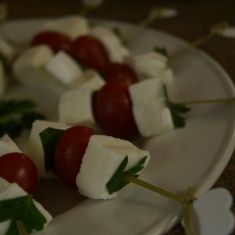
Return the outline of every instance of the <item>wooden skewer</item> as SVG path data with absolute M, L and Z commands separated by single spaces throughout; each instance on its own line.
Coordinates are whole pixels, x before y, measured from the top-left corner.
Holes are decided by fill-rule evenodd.
M 19 235 L 26 235 L 29 233 L 27 233 L 25 228 L 24 225 L 21 220 L 17 220 L 16 223 L 17 228 Z
M 171 55 L 170 54 L 169 60 L 171 61 L 183 54 L 187 52 L 193 48 L 195 48 L 203 44 L 211 39 L 215 36 L 217 35 L 221 35 L 221 33 L 225 31 L 225 30 L 228 26 L 228 23 L 223 21 L 213 26 L 210 31 L 208 35 L 204 35 L 206 36 L 200 38 L 193 42 L 189 45 L 181 49 L 180 49 Z
M 8 15 L 8 5 L 5 3 L 0 3 L 0 23 L 3 23 L 6 19 Z
M 173 102 L 173 103 L 181 105 L 189 106 L 190 105 L 201 104 L 205 104 L 220 103 L 228 104 L 235 103 L 235 97 L 231 97 L 233 98 L 228 98 L 214 99 L 198 100 L 192 100 L 180 102 Z
M 83 16 L 87 16 L 89 13 L 99 7 L 95 5 L 84 5 L 80 11 L 79 10 L 79 15 Z
M 131 40 L 133 38 L 141 31 L 146 27 L 152 23 L 157 19 L 164 18 L 165 16 L 166 18 L 165 13 L 171 9 L 162 7 L 157 7 L 153 9 L 152 9 L 147 17 L 138 24 L 135 27 L 128 30 L 127 30 L 123 36 L 125 42 L 127 42 Z

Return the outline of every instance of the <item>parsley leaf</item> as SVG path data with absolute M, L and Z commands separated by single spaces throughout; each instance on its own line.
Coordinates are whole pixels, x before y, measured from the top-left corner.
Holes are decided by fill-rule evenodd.
M 55 172 L 54 161 L 54 157 L 57 144 L 58 141 L 60 137 L 64 132 L 64 130 L 56 129 L 52 128 L 48 128 L 46 129 L 40 133 L 40 137 L 43 147 L 45 158 L 44 157 L 45 163 L 45 167 L 46 171 L 47 171 L 51 170 Z
M 113 33 L 118 37 L 121 43 L 121 44 L 125 46 L 126 44 L 126 42 L 124 38 L 123 39 L 123 35 L 120 28 L 116 27 L 112 28 Z
M 33 201 L 32 196 L 28 195 L 11 199 L 8 199 L 0 201 L 0 222 L 6 221 L 9 220 L 11 221 L 10 225 L 6 234 L 9 235 L 18 235 L 18 229 L 17 231 L 16 221 L 18 220 L 22 221 L 23 224 L 27 232 L 30 233 L 34 230 L 42 230 L 44 226 L 44 225 L 47 221 L 46 219 L 40 212 L 35 205 Z
M 36 106 L 36 104 L 29 100 L 1 100 L 0 103 L 0 136 L 1 136 L 7 133 L 8 135 L 12 137 L 16 137 L 20 134 L 23 129 L 27 128 L 31 128 L 33 122 L 38 119 L 45 119 L 45 117 L 34 110 Z
M 189 111 L 190 111 L 190 108 L 189 108 L 184 105 L 175 103 L 170 101 L 168 95 L 166 86 L 163 86 L 164 93 L 166 101 L 166 104 L 169 109 L 170 110 L 173 121 L 175 128 L 180 128 L 184 127 L 186 122 L 185 121 L 185 117 L 183 115 Z
M 117 169 L 109 181 L 106 185 L 109 194 L 111 194 L 120 190 L 128 184 L 129 184 L 129 181 L 125 180 L 125 177 L 128 176 L 137 177 L 140 175 L 136 174 L 144 168 L 144 164 L 147 158 L 148 157 L 145 157 L 138 162 L 138 163 L 128 170 L 125 171 L 125 169 L 128 163 L 128 156 L 126 156 Z
M 161 54 L 166 57 L 169 57 L 169 52 L 168 54 L 167 48 L 163 47 L 161 47 L 155 46 L 154 51 Z

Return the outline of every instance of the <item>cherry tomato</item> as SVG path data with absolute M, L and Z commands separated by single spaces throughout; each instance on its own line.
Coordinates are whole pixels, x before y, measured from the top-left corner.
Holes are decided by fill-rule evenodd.
M 21 153 L 14 152 L 12 153 L 6 154 L 0 157 L 0 177 L 1 177 L 10 182 L 16 182 L 20 186 L 27 192 L 31 194 L 33 194 L 36 190 L 38 182 L 38 177 L 37 170 L 32 160 L 25 155 Z
M 80 37 L 79 37 L 72 43 L 71 48 L 71 55 L 81 63 L 91 68 L 95 69 L 102 72 L 109 62 L 109 57 L 107 52 L 105 48 L 101 42 L 92 36 L 85 35 Z
M 41 32 L 34 36 L 32 40 L 31 39 L 31 44 L 32 46 L 41 45 L 48 45 L 55 53 L 62 50 L 68 52 L 70 49 L 71 41 L 69 37 L 67 35 L 60 33 L 52 31 L 43 31 L 45 32 Z
M 122 82 L 126 85 L 129 86 L 137 82 L 138 82 L 137 76 L 133 69 L 129 66 L 127 64 L 117 63 L 110 63 L 106 68 L 104 72 L 104 76 L 107 81 L 109 81 L 114 80 Z
M 76 188 L 76 177 L 79 171 L 82 160 L 84 154 L 90 138 L 94 134 L 95 134 L 93 130 L 89 128 L 81 126 L 75 126 L 66 130 L 62 135 L 59 140 L 56 148 L 55 157 L 55 166 L 56 172 L 58 176 L 65 185 L 71 188 Z
M 132 105 L 129 94 L 127 86 L 119 82 L 112 81 L 107 83 L 96 93 L 94 101 L 94 109 L 95 115 L 97 122 L 106 134 L 116 137 L 129 139 L 135 136 L 137 132 L 136 124 L 135 123 L 132 112 Z

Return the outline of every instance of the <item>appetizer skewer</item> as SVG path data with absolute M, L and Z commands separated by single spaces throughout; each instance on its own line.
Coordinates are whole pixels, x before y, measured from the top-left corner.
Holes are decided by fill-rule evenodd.
M 9 136 L 5 135 L 0 140 L 0 228 L 1 234 L 17 233 L 21 234 L 18 228 L 19 223 L 29 233 L 35 230 L 42 230 L 49 222 L 52 218 L 50 214 L 36 201 L 32 198 L 31 193 L 35 192 L 38 180 L 37 170 L 31 159 L 24 155 L 18 147 Z
M 114 197 L 118 191 L 122 188 L 129 182 L 137 184 L 162 194 L 177 201 L 183 205 L 184 214 L 191 210 L 192 202 L 192 195 L 186 199 L 156 187 L 136 178 L 142 169 L 145 167 L 149 160 L 149 153 L 139 149 L 127 141 L 107 136 L 95 135 L 93 131 L 87 128 L 75 127 L 67 129 L 67 125 L 54 124 L 44 125 L 34 127 L 31 133 L 31 142 L 28 144 L 31 145 L 30 155 L 33 156 L 37 152 L 39 153 L 35 162 L 42 176 L 47 176 L 48 170 L 54 170 L 61 180 L 70 187 L 78 186 L 80 193 L 95 199 L 101 198 L 106 199 Z M 147 119 L 146 123 L 136 121 L 139 113 L 143 114 L 144 108 L 140 109 L 139 105 L 147 106 L 147 110 L 154 110 L 153 114 L 153 118 L 161 113 L 165 123 L 160 120 L 157 131 L 161 132 L 165 129 L 172 129 L 174 125 L 169 109 L 165 100 L 161 82 L 155 80 L 147 80 L 140 83 L 131 82 L 124 85 L 119 85 L 115 82 L 110 82 L 108 85 L 112 84 L 118 87 L 119 91 L 124 91 L 126 100 L 129 102 L 129 94 L 132 98 L 134 112 L 127 116 L 127 121 L 134 114 L 135 118 L 135 122 L 131 128 L 130 132 L 133 133 L 137 130 L 135 124 L 138 123 L 138 128 L 141 129 L 142 135 L 147 137 L 155 134 L 158 132 L 149 133 L 151 120 Z M 59 52 L 55 57 L 51 57 L 46 67 L 59 78 L 62 72 L 67 70 L 63 69 L 59 74 L 56 68 L 61 61 L 70 61 L 64 52 Z M 87 92 L 87 106 L 91 106 L 92 100 L 92 94 L 96 89 L 98 82 L 91 82 L 92 89 L 83 82 L 80 88 L 83 92 Z M 157 109 L 154 107 L 149 107 L 149 98 L 141 97 L 142 91 L 138 88 L 144 84 L 149 97 L 159 95 L 159 101 L 157 105 Z M 54 148 L 49 151 L 55 155 L 55 159 L 50 160 L 49 168 L 46 169 L 44 161 L 47 154 L 41 150 L 48 151 L 44 149 L 53 139 Z M 76 159 L 74 164 L 69 163 L 65 165 L 68 149 L 75 148 L 76 152 Z M 60 80 L 69 81 L 73 84 L 76 72 L 69 77 L 66 71 L 65 76 L 61 76 Z M 48 142 L 42 140 L 51 130 L 56 131 Z M 96 63 L 91 65 L 104 73 L 108 73 L 102 64 L 99 68 Z M 84 59 L 86 63 L 87 57 L 81 59 L 80 54 L 76 52 L 74 57 L 78 56 L 80 60 Z M 185 226 L 189 227 L 188 222 L 188 218 L 185 218 Z M 94 171 L 94 162 L 96 162 L 97 171 Z M 90 109 L 88 117 L 93 119 Z M 102 96 L 98 93 L 97 100 L 100 100 Z M 130 111 L 130 105 L 123 108 Z M 76 39 L 72 47 L 76 47 L 77 43 Z M 128 86 L 131 93 L 126 94 Z M 78 128 L 79 135 L 74 138 Z M 48 128 L 52 126 L 60 129 Z M 141 116 L 138 120 L 144 120 Z M 74 143 L 79 146 L 74 147 Z M 102 87 L 101 82 L 98 86 Z M 68 51 L 66 47 L 63 50 Z M 88 120 L 85 114 L 85 120 Z M 96 185 L 93 184 L 96 179 Z M 104 162 L 108 165 L 103 164 Z

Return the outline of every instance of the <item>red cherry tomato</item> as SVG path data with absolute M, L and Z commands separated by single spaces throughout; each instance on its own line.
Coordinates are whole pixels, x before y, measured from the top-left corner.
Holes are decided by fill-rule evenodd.
M 70 49 L 71 41 L 69 37 L 67 35 L 60 33 L 52 31 L 43 31 L 45 32 L 41 32 L 34 36 L 32 40 L 31 39 L 31 44 L 32 46 L 41 45 L 48 45 L 55 53 L 62 50 L 68 52 Z
M 6 154 L 0 157 L 0 177 L 1 177 L 10 182 L 16 182 L 20 186 L 27 192 L 31 194 L 33 194 L 36 190 L 38 182 L 38 177 L 37 170 L 32 160 L 25 155 L 21 153 L 13 152 L 15 153 L 12 153 Z
M 58 176 L 65 185 L 71 188 L 76 188 L 76 177 L 79 171 L 82 160 L 84 154 L 90 138 L 94 134 L 95 134 L 93 130 L 89 128 L 81 126 L 75 126 L 66 130 L 62 135 L 59 140 L 56 148 L 55 157 L 55 166 L 56 172 Z
M 111 81 L 114 80 L 122 82 L 126 85 L 129 86 L 137 82 L 138 82 L 137 76 L 133 69 L 129 66 L 127 64 L 117 63 L 110 63 L 106 68 L 104 72 L 104 76 L 107 81 Z
M 71 48 L 71 55 L 81 63 L 91 68 L 95 69 L 102 72 L 109 62 L 109 57 L 107 52 L 105 48 L 101 42 L 92 36 L 85 35 L 80 37 L 79 37 L 72 43 Z
M 135 123 L 132 112 L 132 105 L 129 94 L 127 86 L 119 82 L 112 81 L 107 83 L 96 93 L 94 101 L 94 110 L 97 122 L 106 134 L 116 137 L 129 139 L 135 136 L 137 132 L 136 124 Z

